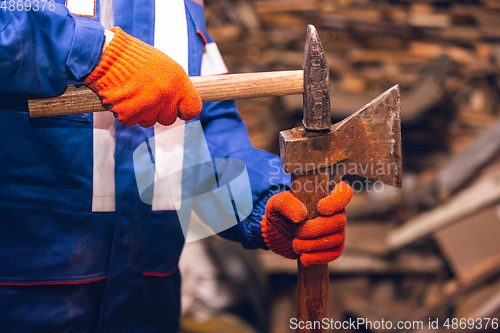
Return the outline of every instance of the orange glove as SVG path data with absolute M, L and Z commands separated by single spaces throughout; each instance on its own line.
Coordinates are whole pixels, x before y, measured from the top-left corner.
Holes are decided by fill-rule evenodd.
M 178 117 L 186 121 L 194 118 L 200 113 L 202 106 L 201 100 L 193 84 L 181 66 L 159 50 L 125 33 L 120 28 L 116 27 L 111 29 L 115 34 L 111 41 L 104 51 L 99 64 L 88 77 L 84 83 L 97 93 L 101 98 L 103 105 L 113 112 L 120 122 L 128 126 L 139 124 L 144 127 L 151 127 L 157 122 L 164 125 L 172 125 Z
M 290 259 L 295 259 L 300 255 L 301 263 L 305 266 L 316 264 L 325 264 L 338 258 L 344 249 L 346 214 L 344 208 L 351 199 L 353 192 L 351 187 L 346 183 L 340 182 L 334 189 L 330 195 L 322 199 L 318 204 L 318 217 L 300 224 L 296 230 L 297 238 L 293 236 L 290 222 L 299 223 L 305 220 L 307 216 L 307 208 L 289 192 L 282 192 L 271 197 L 268 201 L 266 207 L 266 214 L 261 221 L 261 228 L 266 245 L 274 252 Z

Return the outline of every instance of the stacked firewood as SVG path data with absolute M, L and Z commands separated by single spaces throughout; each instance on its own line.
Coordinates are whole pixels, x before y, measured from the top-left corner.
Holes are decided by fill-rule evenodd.
M 335 320 L 350 318 L 367 318 L 373 321 L 390 320 L 395 323 L 399 320 L 423 321 L 427 330 L 429 318 L 443 324 L 447 318 L 498 318 L 500 314 L 500 188 L 500 39 L 500 1 L 395 0 L 387 1 L 347 0 L 205 0 L 208 31 L 216 42 L 231 73 L 300 69 L 307 24 L 315 24 L 330 64 L 331 78 L 332 118 L 338 122 L 396 83 L 401 87 L 404 182 L 402 190 L 387 187 L 380 191 L 364 187 L 356 194 L 347 209 L 349 218 L 345 254 L 331 265 L 331 318 Z M 240 112 L 247 124 L 255 147 L 278 153 L 278 131 L 300 125 L 302 117 L 302 95 L 238 101 Z M 262 250 L 261 259 L 274 289 L 270 332 L 290 332 L 290 318 L 295 316 L 294 262 Z M 478 331 L 476 325 L 467 327 L 471 331 Z
M 427 132 L 420 134 L 408 130 L 405 141 L 451 152 L 458 152 L 466 146 L 480 130 L 491 126 L 498 114 L 498 73 L 500 66 L 500 2 L 486 1 L 478 4 L 471 1 L 411 1 L 315 0 L 270 0 L 264 1 L 206 0 L 208 30 L 217 43 L 231 73 L 275 70 L 300 69 L 307 24 L 314 24 L 317 28 L 330 64 L 332 83 L 332 113 L 335 118 L 342 119 L 395 83 L 400 84 L 403 94 L 403 122 L 410 126 L 427 119 L 428 113 L 439 107 L 441 117 L 427 125 Z M 243 117 L 252 118 L 252 113 L 263 121 L 249 120 L 250 131 L 257 134 L 256 145 L 271 150 L 275 145 L 272 129 L 260 125 L 272 117 L 280 128 L 298 120 L 293 114 L 301 109 L 301 97 L 291 97 L 274 100 L 251 101 L 249 108 L 245 102 L 241 103 Z

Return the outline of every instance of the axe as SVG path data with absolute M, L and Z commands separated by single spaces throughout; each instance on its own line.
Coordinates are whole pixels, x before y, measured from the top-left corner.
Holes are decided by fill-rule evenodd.
M 400 122 L 400 99 L 399 86 L 395 85 L 380 95 L 353 114 L 337 124 L 331 125 L 329 82 L 329 68 L 315 27 L 309 24 L 302 66 L 304 72 L 303 119 L 303 127 L 280 132 L 280 154 L 282 166 L 286 173 L 291 173 L 291 181 L 292 193 L 305 204 L 308 210 L 308 220 L 319 216 L 316 209 L 319 201 L 329 193 L 345 174 L 354 174 L 392 186 L 401 187 L 401 174 L 402 168 Z M 329 273 L 327 264 L 305 267 L 298 260 L 298 321 L 320 321 L 328 317 Z M 312 325 L 313 329 L 298 330 L 302 332 L 322 332 L 322 328 Z
M 309 24 L 301 70 L 291 71 L 195 77 L 191 78 L 203 102 L 296 94 L 303 94 L 304 108 L 303 127 L 280 132 L 280 153 L 282 166 L 286 173 L 291 173 L 292 193 L 308 207 L 308 219 L 316 218 L 317 214 L 316 207 L 320 199 L 326 196 L 345 174 L 354 174 L 392 186 L 401 187 L 401 176 L 402 168 L 400 128 L 400 101 L 399 86 L 395 85 L 377 97 L 358 111 L 337 124 L 331 125 L 329 82 L 329 70 L 324 51 L 315 28 Z M 304 268 L 298 260 L 298 321 L 320 321 L 328 316 L 329 276 L 328 265 L 312 265 Z M 105 111 L 98 96 L 85 85 L 68 87 L 62 95 L 49 98 L 32 98 L 28 101 L 30 117 L 54 116 L 101 111 Z M 319 333 L 321 329 L 308 330 Z

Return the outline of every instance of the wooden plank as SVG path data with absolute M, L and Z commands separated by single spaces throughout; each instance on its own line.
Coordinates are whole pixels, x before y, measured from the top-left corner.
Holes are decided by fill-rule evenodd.
M 355 9 L 352 8 L 348 9 L 344 9 L 338 10 L 334 13 L 343 17 L 348 20 L 358 22 L 368 22 L 377 23 L 382 20 L 382 15 L 381 11 L 377 9 L 368 8 L 364 8 Z
M 500 199 L 500 171 L 495 172 L 487 175 L 468 188 L 453 197 L 447 202 L 428 212 L 422 214 L 410 220 L 400 227 L 390 232 L 386 240 L 387 247 L 389 251 L 395 251 L 412 243 L 462 219 L 469 216 L 486 207 L 499 201 Z
M 460 298 L 460 302 L 456 302 L 454 314 L 455 318 L 491 318 L 500 308 L 500 279 L 490 282 L 489 281 L 479 286 L 474 290 Z
M 408 53 L 414 56 L 423 58 L 427 60 L 434 59 L 444 54 L 445 50 L 442 44 L 434 42 L 410 41 L 409 46 Z
M 407 11 L 403 8 L 396 6 L 388 6 L 386 9 L 386 13 L 391 20 L 395 23 L 402 24 L 407 24 L 408 15 Z
M 496 313 L 500 312 L 500 290 L 498 290 L 490 296 L 484 303 L 471 314 L 468 318 L 490 318 L 494 317 Z
M 220 43 L 236 41 L 240 39 L 242 34 L 243 30 L 239 25 L 231 24 L 227 24 L 217 27 L 207 28 L 208 32 L 213 39 Z
M 446 54 L 454 61 L 459 64 L 468 65 L 474 65 L 476 62 L 476 60 L 470 51 L 462 47 L 451 45 L 446 48 Z
M 479 136 L 469 148 L 461 154 L 452 159 L 447 165 L 440 170 L 435 181 L 438 195 L 441 199 L 445 199 L 458 190 L 468 181 L 477 174 L 478 170 L 496 156 L 500 150 L 500 122 L 497 122 L 496 124 Z
M 301 12 L 308 11 L 314 11 L 318 9 L 319 5 L 317 0 L 268 0 L 264 1 L 254 1 L 253 3 L 255 10 L 258 14 L 269 13 L 282 12 L 297 11 Z
M 500 221 L 497 214 L 498 207 L 494 208 L 488 208 L 461 221 L 443 229 L 435 233 L 434 237 L 448 260 L 455 274 L 459 277 L 464 277 L 478 265 L 484 261 L 500 253 L 500 243 L 498 240 L 500 236 Z
M 390 314 L 386 313 L 382 313 L 379 308 L 373 307 L 365 298 L 355 295 L 341 292 L 340 296 L 341 302 L 346 311 L 350 314 L 358 318 L 362 318 L 368 321 L 375 322 L 379 322 L 383 319 L 387 321 L 391 321 L 397 319 Z
M 423 64 L 424 60 L 422 58 L 411 56 L 413 55 L 409 54 L 404 50 L 391 50 L 369 49 L 356 49 L 351 51 L 350 50 L 348 57 L 351 62 L 360 63 L 375 63 L 396 62 L 402 64 Z
M 481 39 L 481 31 L 476 27 L 472 26 L 452 26 L 438 32 L 440 39 L 462 42 L 466 41 L 467 42 L 472 42 L 477 41 Z
M 395 258 L 387 259 L 379 258 L 372 256 L 350 254 L 346 253 L 337 260 L 331 263 L 329 267 L 331 273 L 344 274 L 432 274 L 438 274 L 443 268 L 443 263 L 440 257 L 432 255 L 402 254 Z
M 467 105 L 462 105 L 458 108 L 459 110 L 456 115 L 456 120 L 458 124 L 462 124 L 468 127 L 482 129 L 490 129 L 491 125 L 495 123 L 497 119 L 496 115 L 488 113 L 475 111 Z
M 353 93 L 363 93 L 366 89 L 366 80 L 363 79 L 359 77 L 356 77 L 352 75 L 346 75 L 341 78 L 341 79 L 339 83 L 339 86 L 342 91 Z
M 300 17 L 286 13 L 266 13 L 260 15 L 260 20 L 266 25 L 270 26 L 285 27 L 290 29 L 294 28 L 298 30 L 302 28 L 307 25 L 307 21 Z
M 408 21 L 411 26 L 422 28 L 448 28 L 451 24 L 451 18 L 446 14 L 440 14 L 432 13 L 434 14 L 420 13 L 411 13 L 409 17 Z
M 411 3 L 411 9 L 408 20 L 409 24 L 415 27 L 424 28 L 445 28 L 451 26 L 451 19 L 449 15 L 445 13 L 435 13 L 434 7 L 429 4 L 419 3 Z
M 330 274 L 372 274 L 376 275 L 381 274 L 421 274 L 432 275 L 441 273 L 443 268 L 443 263 L 440 257 L 433 255 L 405 254 L 389 259 L 379 258 L 372 256 L 349 253 L 346 251 L 340 258 L 328 265 L 328 270 Z M 297 274 L 297 266 L 295 261 L 284 258 L 270 251 L 258 251 L 260 259 L 265 270 L 269 274 Z
M 470 291 L 494 276 L 500 273 L 500 255 L 498 255 L 488 260 L 483 263 L 473 271 L 470 272 L 468 276 L 454 284 L 445 294 L 434 302 L 418 309 L 409 314 L 405 319 L 410 321 L 426 319 L 431 315 L 450 305 L 461 296 Z
M 385 254 L 387 250 L 383 241 L 387 235 L 394 227 L 386 223 L 383 224 L 378 222 L 358 222 L 356 223 L 348 223 L 346 226 L 346 233 L 348 238 L 345 245 L 345 250 L 353 253 L 357 252 L 370 255 L 380 255 Z M 352 209 L 347 213 L 350 217 L 349 213 Z
M 248 2 L 244 1 L 240 1 L 235 5 L 235 9 L 241 22 L 247 29 L 254 30 L 260 29 L 260 23 L 253 6 Z

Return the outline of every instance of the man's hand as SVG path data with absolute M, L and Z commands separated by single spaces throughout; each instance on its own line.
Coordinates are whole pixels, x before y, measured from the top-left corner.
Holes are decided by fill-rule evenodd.
M 119 121 L 125 125 L 130 126 L 138 124 L 144 127 L 151 127 L 157 122 L 164 125 L 172 125 L 178 117 L 186 121 L 194 118 L 200 113 L 202 106 L 201 100 L 194 86 L 182 67 L 162 52 L 147 44 L 125 33 L 120 28 L 116 27 L 110 30 L 114 35 L 102 54 L 100 63 L 84 82 L 101 97 L 103 105 L 115 114 Z
M 289 192 L 282 192 L 271 197 L 266 206 L 266 214 L 261 221 L 261 228 L 265 242 L 270 249 L 276 253 L 290 259 L 295 259 L 300 256 L 301 263 L 305 266 L 316 264 L 325 264 L 338 258 L 344 249 L 346 214 L 344 208 L 351 199 L 353 192 L 351 187 L 346 183 L 340 182 L 334 189 L 330 195 L 322 199 L 318 204 L 318 217 L 300 224 L 296 229 L 297 237 L 293 237 L 291 223 L 301 223 L 307 218 L 307 208 Z

